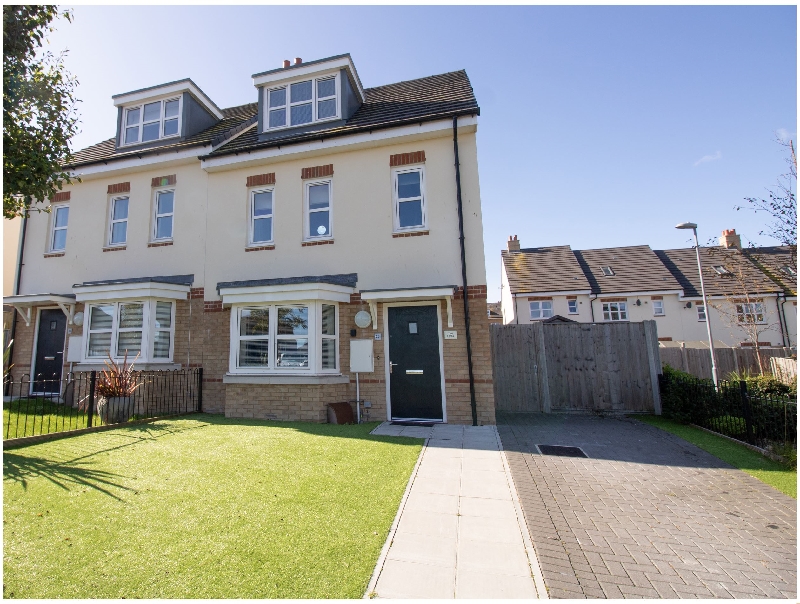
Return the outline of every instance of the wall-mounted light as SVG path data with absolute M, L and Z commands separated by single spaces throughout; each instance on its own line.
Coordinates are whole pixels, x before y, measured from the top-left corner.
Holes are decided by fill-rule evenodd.
M 641 306 L 641 300 L 639 299 L 637 299 L 635 303 L 637 306 Z
M 690 308 L 692 307 L 692 302 L 690 301 L 686 303 L 685 308 L 689 309 Z

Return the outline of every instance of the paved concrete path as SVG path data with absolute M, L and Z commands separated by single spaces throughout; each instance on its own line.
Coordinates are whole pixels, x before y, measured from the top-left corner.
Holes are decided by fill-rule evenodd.
M 536 579 L 542 592 L 544 585 L 532 549 L 506 461 L 494 426 L 474 427 L 439 425 L 430 428 L 399 426 L 384 423 L 374 430 L 374 434 L 408 436 L 428 439 L 414 472 L 367 591 L 367 596 L 389 598 L 537 598 Z
M 650 426 L 631 420 L 555 414 L 498 417 L 498 428 L 550 598 L 611 598 L 634 597 L 657 598 L 797 598 L 796 501 L 681 439 Z M 536 444 L 580 446 L 589 458 L 571 458 L 540 455 Z

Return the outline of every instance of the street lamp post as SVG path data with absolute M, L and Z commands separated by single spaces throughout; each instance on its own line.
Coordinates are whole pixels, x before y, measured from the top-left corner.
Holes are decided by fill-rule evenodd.
M 696 255 L 701 288 L 701 293 L 704 307 L 708 337 L 710 349 L 712 379 L 715 389 L 718 387 L 718 378 L 717 373 L 715 352 L 713 340 L 709 309 L 705 292 L 701 261 L 699 250 L 699 245 L 697 233 L 697 224 L 689 222 L 685 222 L 676 225 L 675 229 L 691 229 L 694 235 Z

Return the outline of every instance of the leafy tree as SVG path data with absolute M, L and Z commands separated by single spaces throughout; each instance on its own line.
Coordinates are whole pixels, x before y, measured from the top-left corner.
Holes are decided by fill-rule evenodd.
M 51 197 L 66 184 L 73 182 L 64 167 L 72 159 L 68 141 L 78 130 L 78 120 L 75 106 L 78 101 L 74 96 L 77 80 L 67 72 L 63 62 L 63 53 L 57 56 L 48 51 L 37 56 L 37 49 L 41 48 L 46 34 L 52 31 L 51 21 L 58 15 L 72 22 L 72 15 L 68 10 L 60 13 L 56 6 L 16 5 L 3 5 L 3 136 L 4 158 L 3 215 L 7 218 L 24 215 L 35 200 L 42 201 Z
M 750 197 L 744 198 L 755 212 L 765 212 L 773 218 L 773 222 L 766 229 L 759 232 L 760 235 L 766 235 L 780 241 L 782 245 L 797 246 L 797 204 L 794 190 L 797 179 L 797 161 L 793 141 L 786 141 L 778 139 L 779 144 L 787 148 L 789 156 L 786 160 L 789 167 L 789 172 L 779 176 L 777 188 L 769 189 L 769 199 Z M 736 206 L 735 210 L 739 210 L 746 206 Z

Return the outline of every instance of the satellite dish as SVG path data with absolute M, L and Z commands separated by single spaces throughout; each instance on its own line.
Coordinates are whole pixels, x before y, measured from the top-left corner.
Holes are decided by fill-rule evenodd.
M 365 328 L 369 326 L 372 320 L 371 314 L 366 311 L 362 310 L 357 312 L 354 319 L 356 324 L 359 328 Z
M 84 313 L 82 312 L 77 312 L 73 317 L 73 323 L 77 326 L 81 326 L 83 325 L 84 317 Z
M 323 235 L 325 234 L 327 230 L 325 226 L 321 225 L 317 228 L 317 232 L 319 235 Z

